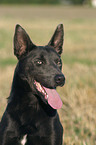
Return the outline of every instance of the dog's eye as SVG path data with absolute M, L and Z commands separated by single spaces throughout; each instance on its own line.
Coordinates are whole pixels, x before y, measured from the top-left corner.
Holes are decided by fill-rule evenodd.
M 61 61 L 57 59 L 56 58 L 55 62 L 57 65 L 61 65 Z
M 55 63 L 61 70 L 62 66 L 62 63 L 60 59 L 56 59 L 55 62 Z
M 59 61 L 58 60 L 57 65 L 61 65 L 61 62 Z
M 43 62 L 41 61 L 36 62 L 41 65 Z
M 43 63 L 43 61 L 39 60 L 37 60 L 36 63 L 38 65 L 42 65 Z

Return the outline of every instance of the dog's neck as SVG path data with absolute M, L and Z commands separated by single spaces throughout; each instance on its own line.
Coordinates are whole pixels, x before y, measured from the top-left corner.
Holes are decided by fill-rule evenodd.
M 12 97 L 9 97 L 8 101 L 9 99 L 8 103 L 9 102 L 14 99 L 11 98 L 18 98 L 18 100 L 21 99 L 25 98 L 26 101 L 26 97 L 28 99 L 29 98 L 30 99 L 31 97 L 31 100 L 35 100 L 36 103 L 37 101 L 37 100 L 35 96 L 33 95 L 35 95 L 33 90 L 31 89 L 26 80 L 22 80 L 18 74 L 18 73 L 15 69 L 15 71 L 12 84 L 10 95 Z
M 32 90 L 29 85 L 27 81 L 28 80 L 25 80 L 21 79 L 21 78 L 18 74 L 17 68 L 16 67 L 13 79 L 12 88 L 12 92 L 16 90 L 16 91 L 20 92 L 24 92 L 22 93 L 26 92 L 24 93 L 32 92 Z

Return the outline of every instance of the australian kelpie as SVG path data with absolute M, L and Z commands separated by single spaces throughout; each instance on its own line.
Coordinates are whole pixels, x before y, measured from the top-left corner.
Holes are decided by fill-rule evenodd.
M 8 104 L 5 112 L 1 120 L 0 125 L 0 145 L 23 145 L 21 144 L 30 145 L 61 145 L 62 141 L 63 129 L 58 116 L 57 109 L 62 108 L 62 102 L 56 90 L 56 86 L 63 86 L 65 82 L 65 78 L 61 71 L 62 66 L 61 57 L 62 50 L 63 44 L 63 38 L 64 34 L 63 29 L 63 25 L 59 24 L 56 29 L 49 43 L 45 46 L 37 46 L 33 43 L 28 35 L 24 29 L 20 25 L 16 25 L 15 33 L 14 38 L 14 53 L 18 59 L 18 62 L 15 71 L 11 90 L 10 95 L 8 99 Z M 21 139 L 25 138 L 24 143 Z

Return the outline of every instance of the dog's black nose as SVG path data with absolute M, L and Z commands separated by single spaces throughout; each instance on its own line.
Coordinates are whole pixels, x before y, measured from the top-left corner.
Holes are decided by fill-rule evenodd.
M 61 75 L 56 75 L 55 77 L 55 81 L 56 85 L 61 86 L 63 86 L 65 82 L 65 78 L 63 74 L 59 74 Z

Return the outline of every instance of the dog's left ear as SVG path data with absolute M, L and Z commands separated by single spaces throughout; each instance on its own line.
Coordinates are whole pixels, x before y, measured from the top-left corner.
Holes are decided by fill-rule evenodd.
M 29 36 L 26 32 L 21 26 L 17 24 L 15 29 L 14 40 L 14 53 L 18 59 L 19 59 L 26 54 L 31 50 L 31 48 L 35 47 L 35 46 L 32 42 Z
M 63 43 L 64 39 L 63 41 L 64 37 L 63 39 L 64 35 L 63 24 L 59 24 L 56 29 L 50 41 L 49 40 L 48 46 L 52 46 L 56 51 L 59 55 L 61 55 L 63 48 Z

